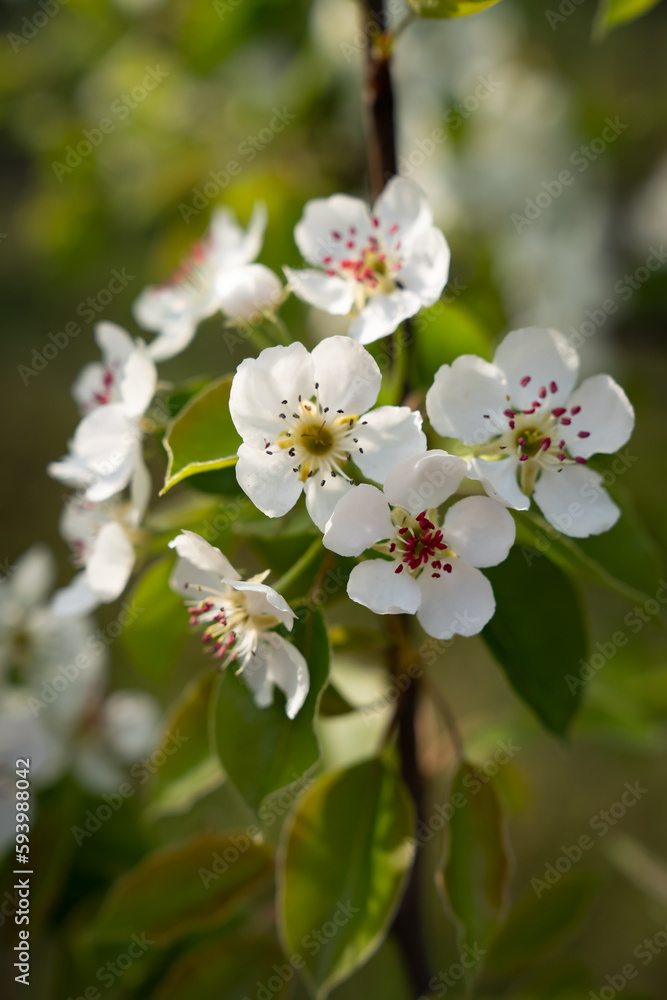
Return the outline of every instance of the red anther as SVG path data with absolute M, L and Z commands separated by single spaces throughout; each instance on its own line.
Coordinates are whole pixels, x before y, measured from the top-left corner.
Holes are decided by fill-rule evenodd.
M 397 224 L 393 224 L 389 229 L 389 233 L 393 235 L 394 233 L 398 231 L 399 227 L 399 225 Z
M 529 456 L 525 454 L 521 454 L 523 455 L 519 456 L 519 461 L 523 462 L 527 460 Z
M 564 407 L 558 407 L 553 409 L 552 413 L 554 417 L 560 417 L 566 412 L 566 408 Z
M 390 544 L 389 551 L 391 553 L 393 553 L 396 548 L 396 543 L 391 542 L 393 543 Z
M 452 567 L 451 563 L 447 563 L 442 566 L 444 572 L 452 573 Z
M 372 223 L 373 227 L 378 228 L 380 224 L 379 220 L 376 216 L 372 218 Z
M 403 535 L 404 534 L 408 532 L 408 527 L 406 526 L 403 527 L 399 529 L 399 534 Z
M 567 459 L 567 455 L 564 453 L 559 453 L 557 456 L 558 460 L 563 461 L 565 461 Z
M 570 411 L 572 415 L 577 415 L 581 410 L 581 406 L 577 405 L 573 407 L 572 406 L 571 411 Z
M 546 451 L 550 448 L 551 444 L 551 440 L 548 436 L 542 440 L 542 441 L 540 445 L 541 448 Z
M 323 258 L 323 263 L 325 264 L 329 264 L 331 263 L 333 259 L 331 255 L 328 255 Z
M 575 456 L 575 461 L 580 464 L 587 464 L 587 459 L 580 456 Z
M 551 381 L 550 384 L 549 388 L 551 393 L 555 393 L 559 390 L 555 381 Z
M 590 436 L 590 432 L 586 431 L 582 431 L 578 432 L 578 437 L 581 438 L 586 438 Z
M 540 399 L 544 399 L 545 398 L 547 394 L 547 390 L 545 386 L 541 386 L 538 391 L 538 395 Z
M 400 574 L 403 570 L 403 564 L 401 563 L 396 567 L 395 572 L 396 574 Z
M 331 235 L 334 240 L 340 240 L 342 239 L 342 235 L 337 231 L 332 231 Z
M 524 437 L 519 437 L 517 440 L 517 444 L 521 447 L 523 447 L 526 443 L 526 441 Z
M 531 380 L 531 376 L 528 376 L 528 375 L 523 377 L 520 381 L 520 384 L 523 388 L 527 386 Z
M 504 415 L 510 419 L 514 417 L 516 412 L 512 409 L 509 408 L 504 410 Z
M 571 419 L 567 417 L 563 417 L 560 422 L 564 425 L 570 425 L 571 423 Z
M 510 420 L 509 425 L 510 429 L 515 429 L 515 422 L 514 420 Z

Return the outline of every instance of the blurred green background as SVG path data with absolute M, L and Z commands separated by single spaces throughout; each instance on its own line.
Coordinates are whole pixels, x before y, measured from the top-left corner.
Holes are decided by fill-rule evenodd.
M 339 191 L 367 195 L 361 87 L 363 40 L 353 0 L 118 0 L 4 1 L 1 82 L 0 278 L 4 307 L 0 384 L 4 470 L 1 506 L 3 572 L 37 538 L 55 548 L 64 583 L 72 572 L 56 527 L 64 490 L 44 474 L 47 462 L 62 455 L 78 418 L 68 389 L 82 365 L 95 357 L 94 319 L 113 320 L 139 335 L 130 306 L 145 284 L 163 280 L 205 229 L 212 204 L 227 203 L 247 222 L 255 198 L 268 202 L 270 220 L 261 260 L 276 269 L 300 262 L 291 234 L 306 199 Z M 595 45 L 590 40 L 595 4 L 505 0 L 484 14 L 458 21 L 413 24 L 398 44 L 395 75 L 402 170 L 425 188 L 453 250 L 450 292 L 459 319 L 493 341 L 520 324 L 561 328 L 581 349 L 583 371 L 608 370 L 623 384 L 637 410 L 637 427 L 617 490 L 632 503 L 660 567 L 667 542 L 665 420 L 667 261 L 652 271 L 667 243 L 667 4 Z M 591 817 L 620 798 L 625 783 L 638 781 L 649 791 L 617 826 L 633 843 L 608 834 L 575 868 L 595 877 L 598 891 L 563 953 L 543 956 L 539 970 L 511 984 L 511 997 L 576 998 L 600 989 L 667 920 L 666 794 L 667 676 L 663 628 L 652 620 L 594 677 L 569 744 L 558 744 L 522 709 L 480 641 L 456 642 L 437 668 L 474 758 L 486 761 L 501 738 L 513 738 L 523 749 L 499 774 L 518 862 L 513 884 L 516 896 L 590 826 Z M 55 919 L 70 920 L 70 907 L 131 864 L 156 837 L 136 816 L 125 831 L 108 830 L 77 857 Z M 160 368 L 167 381 L 234 370 L 218 319 L 205 324 L 187 353 Z M 372 992 L 393 1000 L 408 996 L 391 942 L 334 997 L 355 1000 Z M 621 627 L 630 608 L 598 589 L 585 587 L 593 648 Z M 445 971 L 457 955 L 454 933 L 429 882 L 431 949 Z M 157 838 L 167 841 L 233 807 L 221 793 L 184 818 L 163 822 Z M 664 997 L 667 948 L 642 969 L 624 996 Z M 333 320 L 290 300 L 282 313 L 295 334 L 336 330 Z M 421 751 L 437 782 L 447 758 L 446 740 L 426 721 L 432 739 Z M 65 972 L 36 988 L 35 996 L 61 998 L 77 985 Z M 149 988 L 124 981 L 104 996 L 150 996 Z M 118 677 L 138 687 L 145 684 L 116 650 Z M 363 731 L 336 736 L 333 719 L 330 738 L 361 748 Z M 183 674 L 165 691 L 153 686 L 165 706 L 180 688 Z M 61 961 L 46 937 L 44 969 Z M 269 128 L 278 108 L 287 124 L 278 132 Z M 74 322 L 81 331 L 67 341 L 58 335 Z M 115 272 L 124 275 L 122 291 L 109 291 Z M 559 192 L 559 174 L 566 169 L 575 178 Z

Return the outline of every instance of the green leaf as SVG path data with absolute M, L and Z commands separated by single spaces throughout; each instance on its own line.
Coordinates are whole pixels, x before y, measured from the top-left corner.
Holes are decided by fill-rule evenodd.
M 577 578 L 584 578 L 606 588 L 631 603 L 644 603 L 655 590 L 660 572 L 660 566 L 655 547 L 643 528 L 629 512 L 625 513 L 611 530 L 600 536 L 576 540 L 560 533 L 534 510 L 514 513 L 517 529 L 516 541 L 521 547 L 527 562 L 544 555 L 555 564 Z
M 444 887 L 452 910 L 462 928 L 462 944 L 484 948 L 502 921 L 507 906 L 507 885 L 510 867 L 501 807 L 492 784 L 488 779 L 479 780 L 479 772 L 465 761 L 460 767 L 453 782 L 451 793 L 453 812 L 449 827 L 448 853 L 444 871 Z M 473 967 L 472 974 L 480 970 Z
M 563 943 L 577 930 L 590 908 L 596 885 L 596 878 L 586 873 L 565 875 L 556 883 L 538 894 L 532 889 L 519 899 L 511 911 L 507 922 L 494 941 L 487 956 L 487 971 L 495 975 L 510 976 L 533 965 L 545 955 Z
M 565 735 L 580 702 L 582 686 L 572 692 L 566 680 L 567 675 L 578 675 L 581 660 L 585 660 L 587 653 L 586 631 L 578 598 L 568 577 L 553 563 L 546 559 L 532 558 L 524 546 L 513 548 L 507 560 L 500 565 L 485 571 L 493 587 L 497 605 L 495 615 L 484 629 L 482 635 L 517 693 L 533 710 L 547 728 L 559 735 Z
M 154 783 L 153 800 L 149 808 L 150 818 L 184 812 L 196 801 L 220 785 L 224 779 L 224 773 L 217 755 L 212 749 L 208 724 L 211 701 L 217 678 L 217 671 L 210 671 L 192 682 L 172 706 L 165 720 L 165 735 L 162 745 L 166 762 L 158 769 Z M 174 752 L 174 746 L 178 746 L 178 751 Z
M 169 674 L 179 656 L 188 633 L 188 618 L 182 606 L 180 597 L 169 588 L 169 579 L 175 560 L 169 557 L 153 562 L 138 580 L 129 598 L 130 608 L 136 610 L 136 615 L 121 633 L 121 640 L 126 653 L 136 668 L 151 679 L 161 679 Z
M 450 18 L 464 16 L 477 13 L 499 2 L 499 0 L 409 0 L 410 4 L 419 16 L 430 18 Z
M 192 398 L 168 425 L 163 441 L 168 457 L 168 466 L 161 495 L 177 483 L 194 474 L 221 469 L 235 464 L 241 440 L 233 424 L 229 410 L 229 398 L 232 376 L 226 375 L 212 383 Z
M 96 940 L 127 940 L 133 933 L 146 935 L 161 945 L 194 932 L 218 925 L 259 887 L 270 880 L 273 870 L 273 856 L 268 847 L 252 841 L 246 832 L 236 836 L 204 834 L 178 846 L 164 849 L 146 857 L 133 869 L 118 880 L 109 893 L 93 925 L 92 934 Z
M 326 997 L 336 984 L 346 979 L 377 950 L 386 934 L 401 897 L 413 856 L 414 815 L 411 800 L 399 776 L 384 762 L 376 758 L 320 778 L 299 801 L 285 830 L 278 872 L 277 907 L 280 933 L 287 955 L 298 951 L 305 960 L 304 978 L 310 983 L 318 1000 Z M 336 934 L 322 932 L 322 928 L 336 926 Z M 320 932 L 320 947 L 315 946 Z
M 290 638 L 306 659 L 310 675 L 310 689 L 307 699 L 295 718 L 291 720 L 285 715 L 283 694 L 276 688 L 274 692 L 274 704 L 265 708 L 258 708 L 241 675 L 235 675 L 233 667 L 228 667 L 220 676 L 213 712 L 215 742 L 222 765 L 229 778 L 250 805 L 256 810 L 266 796 L 297 780 L 318 761 L 320 752 L 313 726 L 321 692 L 327 681 L 329 670 L 329 643 L 326 627 L 320 611 L 315 607 L 294 603 L 293 608 L 300 617 L 295 622 Z
M 460 303 L 447 303 L 441 301 L 420 313 L 413 322 L 414 338 L 414 353 L 417 369 L 417 378 L 421 385 L 430 385 L 437 370 L 444 364 L 451 364 L 460 354 L 473 354 L 488 358 L 493 354 L 491 339 L 474 315 Z
M 266 935 L 262 936 L 237 935 L 230 939 L 210 941 L 185 953 L 171 965 L 167 974 L 155 992 L 151 994 L 152 1000 L 182 1000 L 186 997 L 194 997 L 198 1000 L 242 1000 L 257 996 L 259 983 L 265 987 L 264 997 L 279 1000 L 292 990 L 292 981 L 296 974 L 294 967 L 287 963 L 275 938 Z M 276 991 L 266 986 L 268 980 L 281 984 Z M 273 967 L 278 967 L 282 974 L 278 975 Z
M 622 24 L 631 22 L 647 13 L 658 4 L 661 0 L 600 0 L 593 28 L 593 38 L 599 41 L 604 39 L 610 30 Z

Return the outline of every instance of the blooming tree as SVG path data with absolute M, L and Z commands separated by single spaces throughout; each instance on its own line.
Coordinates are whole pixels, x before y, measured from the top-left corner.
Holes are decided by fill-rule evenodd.
M 143 290 L 133 312 L 149 343 L 106 321 L 94 328 L 101 360 L 85 367 L 71 390 L 82 415 L 65 457 L 50 464 L 49 474 L 70 489 L 60 526 L 78 572 L 52 595 L 52 568 L 44 552 L 29 552 L 0 590 L 0 654 L 1 778 L 20 742 L 33 757 L 35 779 L 46 786 L 69 769 L 86 787 L 105 791 L 146 748 L 163 748 L 175 728 L 190 741 L 187 762 L 162 775 L 152 805 L 155 816 L 187 811 L 226 780 L 250 817 L 240 863 L 215 872 L 216 902 L 196 885 L 162 906 L 160 872 L 178 884 L 236 842 L 227 832 L 145 859 L 110 894 L 93 923 L 101 941 L 137 929 L 135 909 L 163 944 L 179 939 L 181 923 L 217 932 L 227 904 L 277 880 L 277 905 L 266 955 L 294 955 L 309 928 L 328 925 L 345 903 L 350 913 L 299 968 L 306 990 L 321 999 L 373 954 L 391 931 L 400 945 L 415 995 L 434 991 L 423 929 L 423 854 L 418 835 L 430 808 L 416 750 L 416 717 L 431 696 L 449 728 L 455 762 L 454 787 L 469 786 L 476 773 L 447 702 L 426 669 L 424 650 L 481 637 L 519 698 L 554 735 L 566 734 L 582 695 L 563 681 L 586 652 L 583 615 L 571 577 L 585 574 L 627 596 L 633 589 L 587 551 L 586 538 L 625 529 L 621 499 L 608 492 L 598 456 L 616 453 L 632 435 L 635 414 L 625 392 L 609 375 L 592 375 L 577 385 L 579 357 L 563 333 L 536 327 L 504 333 L 491 360 L 472 352 L 452 355 L 445 331 L 411 322 L 433 314 L 449 278 L 450 250 L 424 193 L 412 180 L 396 176 L 390 64 L 397 33 L 388 30 L 368 46 L 371 201 L 340 193 L 308 201 L 293 236 L 304 267 L 284 266 L 286 284 L 257 258 L 272 229 L 266 206 L 257 203 L 244 230 L 230 208 L 214 208 L 207 232 L 168 281 Z M 489 949 L 505 917 L 509 861 L 498 796 L 490 783 L 468 806 L 470 823 L 450 824 L 443 886 L 464 940 Z M 92 628 L 90 612 L 130 593 L 149 615 L 127 629 L 126 650 L 138 668 L 154 678 L 181 649 L 191 627 L 204 646 L 187 661 L 191 681 L 162 722 L 152 696 L 134 690 L 106 691 L 104 647 L 98 645 L 52 708 L 36 711 L 65 643 L 80 650 Z M 331 655 L 350 646 L 359 623 L 385 655 L 386 682 L 400 693 L 373 713 L 373 745 L 349 766 L 331 771 L 321 745 L 322 719 L 359 714 L 339 686 Z M 187 349 L 202 322 L 216 316 L 236 333 L 245 357 L 233 366 L 221 346 L 205 384 L 163 382 L 157 366 Z M 292 337 L 278 310 L 290 295 L 314 308 L 315 328 L 323 312 L 341 318 L 340 332 L 306 343 Z M 485 1 L 415 3 L 416 17 L 462 16 L 491 5 Z M 278 851 L 273 850 L 266 809 L 279 793 L 289 799 Z M 0 845 L 7 834 L 5 785 L 0 785 Z M 223 529 L 211 528 L 210 506 L 227 513 Z M 551 545 L 537 552 L 546 518 Z M 155 459 L 161 441 L 168 461 Z

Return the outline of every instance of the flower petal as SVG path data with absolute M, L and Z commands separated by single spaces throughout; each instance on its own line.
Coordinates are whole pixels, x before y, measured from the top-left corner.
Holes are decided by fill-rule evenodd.
M 388 233 L 394 226 L 398 227 L 396 233 L 403 249 L 411 247 L 433 224 L 433 214 L 426 195 L 416 183 L 404 177 L 393 177 L 386 185 L 374 205 L 374 215 L 379 219 L 384 231 Z
M 275 311 L 283 296 L 283 286 L 277 275 L 263 264 L 252 263 L 226 271 L 217 276 L 217 291 L 220 308 L 232 321 L 255 324 L 261 322 L 264 313 Z
M 378 614 L 394 614 L 403 613 L 414 614 L 420 605 L 421 593 L 418 583 L 408 572 L 396 572 L 397 566 L 402 565 L 396 562 L 375 559 L 365 561 L 354 567 L 349 577 L 347 591 L 350 598 Z
M 419 239 L 418 243 L 396 276 L 404 288 L 418 296 L 423 306 L 431 306 L 438 300 L 448 280 L 451 256 L 450 248 L 442 232 L 435 227 L 430 227 Z
M 264 640 L 271 645 L 271 654 L 267 656 L 268 676 L 271 682 L 277 686 L 284 692 L 286 699 L 285 714 L 293 720 L 306 700 L 310 686 L 310 680 L 307 662 L 299 650 L 291 643 L 282 637 L 274 633 L 267 633 Z
M 351 310 L 354 303 L 354 287 L 351 282 L 337 275 L 330 275 L 317 270 L 307 269 L 298 270 L 285 266 L 283 269 L 291 289 L 297 297 L 315 307 L 334 315 L 347 315 Z
M 548 521 L 562 533 L 571 537 L 579 538 L 602 533 L 610 529 L 622 513 L 604 488 L 602 477 L 597 472 L 580 464 L 564 466 L 561 472 L 543 470 L 535 486 L 533 498 Z
M 351 484 L 348 479 L 341 475 L 321 477 L 316 472 L 312 477 L 306 480 L 305 485 L 306 506 L 309 515 L 320 531 L 324 532 L 328 522 L 338 502 L 351 488 Z
M 267 208 L 265 202 L 256 202 L 246 231 L 240 226 L 233 211 L 224 205 L 213 210 L 208 236 L 209 240 L 208 244 L 216 267 L 222 269 L 239 267 L 255 260 L 261 249 L 268 220 Z
M 503 374 L 498 367 L 474 355 L 461 355 L 450 365 L 443 365 L 436 373 L 433 384 L 426 394 L 426 408 L 429 419 L 438 434 L 457 438 L 467 444 L 480 444 L 504 430 L 506 422 L 501 416 L 507 405 L 505 397 L 506 390 Z
M 526 510 L 530 508 L 530 498 L 523 493 L 518 482 L 518 460 L 514 455 L 502 459 L 492 460 L 473 458 L 469 460 L 468 478 L 479 481 L 489 496 L 495 501 L 505 504 L 513 509 Z
M 428 573 L 422 573 L 417 581 L 423 597 L 417 615 L 418 620 L 427 633 L 437 639 L 448 639 L 457 634 L 468 636 L 477 635 L 492 617 L 496 606 L 491 584 L 480 570 L 468 565 L 461 560 L 453 560 L 452 571 L 437 578 Z
M 86 572 L 90 585 L 105 603 L 115 600 L 124 590 L 130 577 L 135 561 L 134 548 L 122 526 L 115 520 L 102 527 L 93 543 L 92 550 L 86 564 Z
M 430 450 L 423 454 L 415 454 L 399 462 L 389 473 L 386 478 L 384 488 L 385 497 L 392 505 L 400 507 L 414 515 L 430 508 L 436 508 L 456 492 L 467 471 L 467 464 L 464 459 L 453 456 L 442 450 Z
M 237 481 L 243 490 L 257 508 L 269 517 L 278 517 L 288 512 L 297 501 L 303 488 L 299 475 L 293 471 L 291 460 L 285 451 L 278 451 L 268 455 L 266 451 L 242 443 L 239 449 L 239 456 L 236 468 Z
M 446 513 L 442 530 L 446 543 L 465 563 L 475 567 L 494 566 L 506 559 L 514 542 L 516 534 L 515 522 L 505 507 L 488 497 L 475 496 L 465 498 L 452 505 Z
M 144 414 L 154 395 L 157 382 L 157 373 L 154 362 L 145 346 L 141 344 L 133 350 L 124 367 L 120 380 L 119 389 L 126 413 L 131 417 L 139 417 Z
M 382 406 L 366 414 L 364 421 L 357 424 L 354 430 L 363 453 L 354 453 L 354 461 L 366 477 L 382 483 L 395 465 L 407 457 L 425 452 L 427 446 L 426 437 L 422 429 L 422 418 L 420 413 L 404 406 Z
M 397 289 L 387 294 L 376 294 L 371 297 L 359 314 L 350 325 L 349 335 L 361 344 L 369 344 L 395 331 L 401 322 L 417 313 L 422 305 L 420 298 L 414 292 L 403 289 Z
M 45 601 L 53 585 L 56 575 L 56 565 L 54 557 L 50 549 L 41 543 L 36 543 L 15 561 L 9 578 L 12 598 L 26 608 L 36 607 Z
M 565 401 L 573 389 L 577 376 L 579 364 L 578 354 L 562 334 L 554 330 L 532 327 L 513 331 L 507 334 L 497 349 L 494 358 L 494 364 L 504 373 L 512 402 L 522 408 L 529 408 L 532 402 L 538 398 L 537 393 L 541 387 L 549 388 L 555 382 L 556 392 L 549 392 L 548 400 L 551 407 L 559 405 Z M 527 376 L 531 379 L 524 387 L 520 384 Z
M 613 453 L 623 446 L 629 439 L 633 431 L 635 419 L 633 407 L 622 388 L 608 375 L 601 374 L 586 378 L 568 400 L 570 426 L 560 428 L 571 454 L 587 458 L 596 453 Z M 572 407 L 581 409 L 572 414 Z M 580 432 L 587 436 L 579 437 Z
M 196 321 L 185 318 L 177 322 L 170 322 L 164 325 L 158 336 L 154 338 L 147 347 L 148 354 L 154 361 L 159 362 L 171 359 L 187 348 L 195 336 L 197 325 Z
M 382 376 L 379 367 L 369 352 L 358 343 L 343 336 L 331 336 L 320 342 L 312 352 L 315 379 L 319 386 L 318 394 L 321 405 L 329 407 L 331 411 L 343 410 L 350 415 L 361 415 L 371 408 L 376 401 L 381 386 Z
M 153 696 L 147 692 L 141 690 L 122 689 L 113 692 L 106 697 L 103 706 L 101 724 L 105 740 L 116 756 L 128 764 L 135 762 L 152 749 L 159 734 L 158 727 L 161 713 L 159 705 Z
M 116 370 L 120 368 L 125 364 L 136 347 L 134 340 L 126 330 L 119 325 L 108 321 L 101 321 L 95 325 L 95 339 L 102 353 L 104 362 L 106 367 Z
M 390 514 L 386 496 L 377 488 L 368 484 L 361 484 L 350 489 L 337 503 L 325 529 L 323 543 L 330 550 L 345 556 L 357 556 L 380 540 L 392 538 L 395 529 Z
M 80 410 L 84 415 L 93 406 L 98 405 L 97 396 L 104 386 L 104 379 L 106 372 L 105 366 L 100 362 L 92 362 L 85 365 L 72 385 L 71 393 Z
M 238 367 L 231 386 L 229 407 L 232 419 L 237 430 L 246 443 L 262 449 L 267 441 L 274 441 L 284 428 L 279 414 L 286 412 L 281 402 L 286 399 L 289 406 L 296 407 L 299 395 L 309 400 L 315 391 L 312 358 L 302 343 L 295 342 L 288 346 L 278 346 L 266 349 L 256 358 L 246 358 Z
M 231 588 L 246 595 L 246 601 L 248 609 L 253 616 L 270 615 L 279 619 L 291 631 L 296 615 L 284 598 L 271 587 L 256 580 L 241 580 L 237 578 L 233 580 L 224 580 Z
M 53 615 L 59 618 L 77 617 L 85 614 L 97 608 L 102 602 L 102 598 L 92 587 L 85 570 L 76 574 L 67 586 L 58 590 L 54 593 L 50 608 Z
M 236 581 L 241 578 L 232 565 L 219 549 L 213 546 L 199 535 L 189 530 L 184 530 L 169 542 L 169 547 L 175 550 L 179 556 L 203 572 L 213 574 L 219 583 L 223 579 Z
M 152 480 L 148 469 L 141 454 L 140 454 L 134 468 L 130 484 L 131 509 L 127 516 L 127 522 L 129 526 L 135 528 L 141 524 L 152 494 Z
M 295 242 L 304 259 L 313 265 L 320 266 L 324 265 L 324 258 L 330 256 L 337 258 L 344 254 L 345 238 L 353 230 L 358 241 L 364 243 L 372 228 L 368 206 L 362 200 L 343 194 L 337 194 L 327 198 L 313 199 L 306 204 L 302 218 L 297 224 L 294 232 Z

